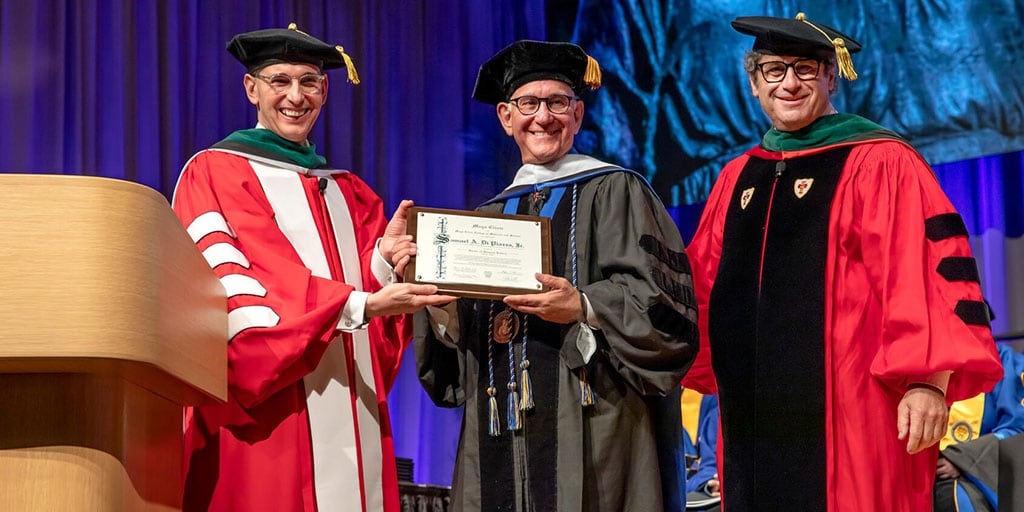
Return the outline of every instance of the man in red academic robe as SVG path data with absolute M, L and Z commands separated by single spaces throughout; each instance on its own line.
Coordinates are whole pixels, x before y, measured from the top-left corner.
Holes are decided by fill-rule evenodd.
M 1002 374 L 988 326 L 989 317 L 963 222 L 945 196 L 926 162 L 901 137 L 859 116 L 836 113 L 830 100 L 837 74 L 855 79 L 849 54 L 861 48 L 856 41 L 830 27 L 808 21 L 801 14 L 795 19 L 744 16 L 733 21 L 734 29 L 757 37 L 744 62 L 752 91 L 773 125 L 758 146 L 726 165 L 714 187 L 689 249 L 700 310 L 701 353 L 683 385 L 719 395 L 722 436 L 719 443 L 723 509 L 729 512 L 785 510 L 858 511 L 930 511 L 937 446 L 945 428 L 948 404 L 991 388 Z
M 381 199 L 353 173 L 330 169 L 307 138 L 319 114 L 329 87 L 324 70 L 347 66 L 350 82 L 359 83 L 349 58 L 340 50 L 291 27 L 239 34 L 228 44 L 228 51 L 247 67 L 244 84 L 248 99 L 258 108 L 258 127 L 239 131 L 192 158 L 185 166 L 175 191 L 173 207 L 221 281 L 228 296 L 228 401 L 224 404 L 191 408 L 186 411 L 186 459 L 185 510 L 294 511 L 399 511 L 396 470 L 386 400 L 411 332 L 403 314 L 454 298 L 434 295 L 437 287 L 396 282 L 415 247 L 406 231 L 405 212 L 412 202 L 404 201 L 389 224 L 383 213 Z

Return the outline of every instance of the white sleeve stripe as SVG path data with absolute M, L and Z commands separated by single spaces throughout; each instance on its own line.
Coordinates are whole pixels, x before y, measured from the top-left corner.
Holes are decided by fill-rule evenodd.
M 187 232 L 194 242 L 198 243 L 203 237 L 216 232 L 221 232 L 225 233 L 232 238 L 237 238 L 224 218 L 219 212 L 212 211 L 203 214 L 197 217 L 191 222 L 187 228 Z
M 249 276 L 240 274 L 228 274 L 221 277 L 220 280 L 227 294 L 228 298 L 240 295 L 249 295 L 263 297 L 267 295 L 267 290 L 255 279 Z
M 236 248 L 231 244 L 224 242 L 220 242 L 210 246 L 201 253 L 207 261 L 211 268 L 215 268 L 221 264 L 230 263 L 235 263 L 245 268 L 249 268 L 250 264 L 246 257 Z
M 253 305 L 240 307 L 230 311 L 228 314 L 229 332 L 229 340 L 233 339 L 237 334 L 249 328 L 266 327 L 272 327 L 278 324 L 280 317 L 270 308 L 266 306 Z

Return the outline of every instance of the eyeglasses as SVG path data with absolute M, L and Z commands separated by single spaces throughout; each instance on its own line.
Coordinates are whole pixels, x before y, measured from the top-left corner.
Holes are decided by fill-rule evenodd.
M 283 73 L 268 76 L 255 74 L 253 76 L 267 83 L 276 94 L 285 94 L 291 89 L 293 81 L 297 81 L 300 89 L 304 94 L 320 94 L 323 89 L 323 85 L 324 75 L 312 73 L 306 73 L 298 77 L 293 77 Z
M 522 96 L 510 99 L 509 103 L 513 103 L 522 115 L 532 115 L 538 112 L 542 103 L 545 103 L 549 112 L 553 114 L 563 114 L 569 111 L 572 103 L 577 98 L 565 95 L 555 94 L 544 98 L 540 98 L 533 96 Z
M 757 65 L 765 81 L 769 83 L 777 83 L 783 81 L 789 68 L 793 68 L 794 72 L 799 80 L 804 81 L 812 80 L 817 78 L 820 68 L 820 61 L 813 59 L 800 59 L 791 63 L 787 63 L 780 61 L 773 61 L 761 63 Z

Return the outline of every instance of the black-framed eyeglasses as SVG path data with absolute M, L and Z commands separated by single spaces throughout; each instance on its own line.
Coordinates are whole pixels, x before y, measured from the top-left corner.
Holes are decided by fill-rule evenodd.
M 510 99 L 509 103 L 513 103 L 522 115 L 532 115 L 538 112 L 542 103 L 546 104 L 548 111 L 553 114 L 563 114 L 569 111 L 573 102 L 577 97 L 559 94 L 555 94 L 544 98 L 540 98 L 535 96 L 522 96 Z
M 786 63 L 782 61 L 774 61 L 764 62 L 757 65 L 765 81 L 769 83 L 777 83 L 783 81 L 789 68 L 792 68 L 797 78 L 802 81 L 806 81 L 816 79 L 819 73 L 821 65 L 821 61 L 814 59 L 800 59 L 790 63 Z
M 306 73 L 298 77 L 293 77 L 284 73 L 279 73 L 267 76 L 255 74 L 251 75 L 261 80 L 268 84 L 274 93 L 279 94 L 287 93 L 291 88 L 293 82 L 297 81 L 302 92 L 306 94 L 318 94 L 322 92 L 325 75 L 312 73 Z

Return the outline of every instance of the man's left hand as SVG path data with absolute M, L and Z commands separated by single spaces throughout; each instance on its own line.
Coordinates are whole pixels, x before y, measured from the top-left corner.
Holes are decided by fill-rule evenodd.
M 707 492 L 710 496 L 715 497 L 721 497 L 721 484 L 717 473 L 715 473 L 709 481 L 705 484 Z
M 907 453 L 914 454 L 921 451 L 937 443 L 944 435 L 948 419 L 948 409 L 943 395 L 937 390 L 927 387 L 916 387 L 906 391 L 898 406 L 898 440 L 907 440 Z
M 401 276 L 411 257 L 416 254 L 416 245 L 413 241 L 413 236 L 407 233 L 407 221 L 406 217 L 408 209 L 414 205 L 413 200 L 403 200 L 398 207 L 386 228 L 379 245 L 381 255 L 394 269 L 397 275 Z
M 532 314 L 550 322 L 564 324 L 581 321 L 582 317 L 579 292 L 566 278 L 537 273 L 534 277 L 542 284 L 550 289 L 545 292 L 536 294 L 516 295 L 505 296 L 503 302 L 512 308 L 523 313 Z

